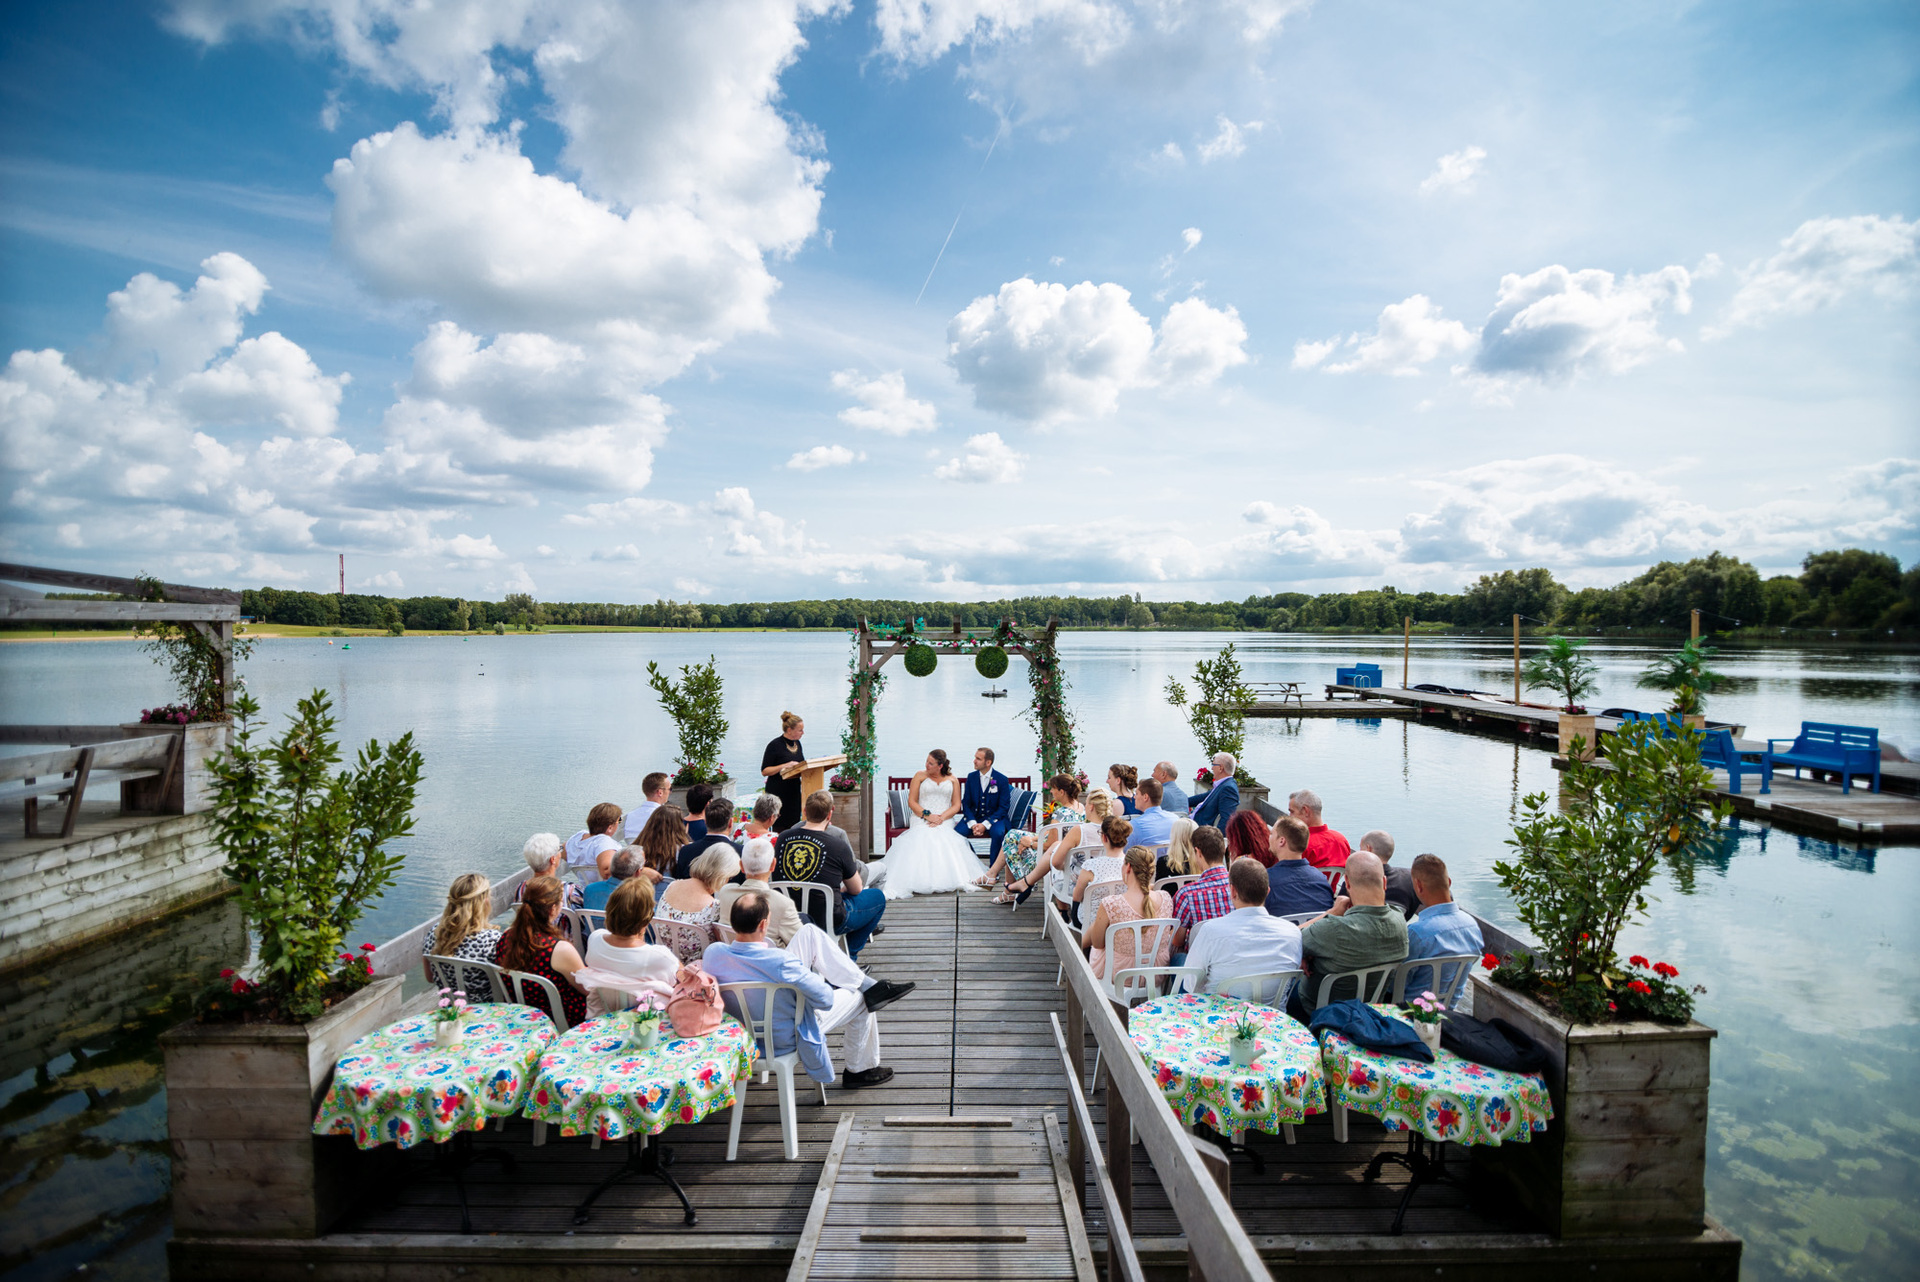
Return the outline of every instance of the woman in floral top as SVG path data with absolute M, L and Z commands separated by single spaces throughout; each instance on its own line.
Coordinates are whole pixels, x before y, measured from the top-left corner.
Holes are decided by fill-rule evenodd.
M 1032 872 L 1040 852 L 1040 836 L 1034 833 L 1022 833 L 1016 842 L 1003 842 L 1000 856 L 989 870 L 981 884 L 992 885 L 999 881 L 1003 871 L 1009 880 L 1024 879 Z M 1084 812 L 1079 803 L 1080 785 L 1074 778 L 1065 774 L 1057 774 L 1047 781 L 1049 800 L 1044 824 L 1078 824 L 1084 821 Z M 1011 889 L 998 894 L 992 902 L 1006 904 L 1016 902 Z

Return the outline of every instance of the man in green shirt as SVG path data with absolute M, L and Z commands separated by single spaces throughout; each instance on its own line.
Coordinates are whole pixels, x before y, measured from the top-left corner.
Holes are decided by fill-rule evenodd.
M 1338 897 L 1330 911 L 1302 926 L 1303 949 L 1311 975 L 1307 1001 L 1316 1006 L 1320 977 L 1405 961 L 1409 952 L 1407 925 L 1399 910 L 1387 904 L 1384 865 L 1376 855 L 1365 851 L 1350 854 L 1345 869 L 1348 894 Z M 1328 1001 L 1346 1000 L 1357 995 L 1354 980 L 1335 984 Z

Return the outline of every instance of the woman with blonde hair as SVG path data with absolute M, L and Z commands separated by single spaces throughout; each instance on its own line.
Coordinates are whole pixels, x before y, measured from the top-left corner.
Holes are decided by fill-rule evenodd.
M 655 914 L 657 935 L 661 935 L 660 924 L 677 923 L 696 929 L 674 931 L 663 942 L 669 945 L 683 964 L 698 961 L 705 948 L 714 938 L 713 926 L 719 919 L 718 894 L 740 870 L 740 857 L 729 845 L 722 843 L 710 847 L 693 860 L 688 876 L 672 882 L 658 900 Z
M 458 876 L 450 886 L 445 907 L 439 920 L 429 927 L 423 943 L 423 954 L 431 956 L 446 956 L 491 963 L 502 932 L 490 927 L 492 890 L 489 878 L 475 872 Z M 486 971 L 461 967 L 458 977 L 453 974 L 453 967 L 442 964 L 431 964 L 432 980 L 437 986 L 457 989 L 467 994 L 470 1001 L 493 1001 L 493 986 Z
M 1078 873 L 1080 862 L 1073 859 L 1072 852 L 1080 847 L 1098 845 L 1101 841 L 1101 823 L 1114 812 L 1112 794 L 1101 788 L 1093 788 L 1086 795 L 1086 820 L 1080 824 L 1063 824 L 1058 838 L 1040 858 L 1030 873 L 1007 887 L 1019 904 L 1054 868 L 1066 871 L 1070 877 Z
M 781 808 L 773 826 L 775 831 L 783 833 L 802 819 L 802 779 L 798 772 L 786 775 L 787 768 L 806 761 L 801 739 L 804 732 L 804 719 L 789 711 L 782 711 L 781 716 L 782 734 L 768 743 L 763 755 L 761 770 L 764 792 L 780 800 Z
M 1156 879 L 1167 876 L 1182 876 L 1197 875 L 1198 870 L 1193 844 L 1193 836 L 1198 827 L 1191 819 L 1183 816 L 1175 819 L 1172 826 L 1168 850 L 1163 860 L 1164 869 L 1156 872 Z
M 1105 979 L 1119 971 L 1140 965 L 1167 966 L 1174 932 L 1170 929 L 1161 932 L 1157 954 L 1148 961 L 1135 960 L 1132 931 L 1115 940 L 1112 950 L 1106 948 L 1109 931 L 1114 925 L 1145 919 L 1172 918 L 1172 898 L 1165 892 L 1150 888 L 1154 869 L 1154 852 L 1143 845 L 1127 848 L 1121 866 L 1122 891 L 1099 900 L 1095 915 L 1082 936 L 1082 947 L 1089 949 L 1089 965 L 1097 978 Z
M 655 913 L 654 889 L 644 877 L 634 877 L 621 882 L 607 900 L 604 928 L 594 931 L 587 943 L 585 970 L 577 973 L 589 988 L 588 1015 L 604 1014 L 612 1006 L 601 997 L 601 988 L 615 981 L 607 977 L 618 977 L 621 991 L 635 995 L 645 991 L 664 1000 L 669 996 L 681 965 L 678 957 L 668 948 L 647 942 L 646 935 Z

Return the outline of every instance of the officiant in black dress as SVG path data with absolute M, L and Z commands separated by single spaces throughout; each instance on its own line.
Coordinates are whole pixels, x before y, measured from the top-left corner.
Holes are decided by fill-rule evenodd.
M 787 766 L 803 764 L 805 757 L 801 742 L 804 726 L 802 718 L 784 710 L 781 715 L 783 732 L 766 746 L 762 762 L 763 790 L 781 801 L 781 810 L 773 825 L 774 832 L 783 832 L 800 821 L 802 808 L 801 777 L 798 772 L 784 779 L 780 774 Z

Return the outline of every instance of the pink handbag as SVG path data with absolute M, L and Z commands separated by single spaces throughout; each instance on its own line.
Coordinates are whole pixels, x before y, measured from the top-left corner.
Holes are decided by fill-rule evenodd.
M 678 973 L 673 991 L 668 1000 L 666 1013 L 677 1037 L 686 1038 L 705 1036 L 719 1027 L 724 1010 L 718 983 L 713 977 L 705 973 L 696 962 L 683 967 Z

